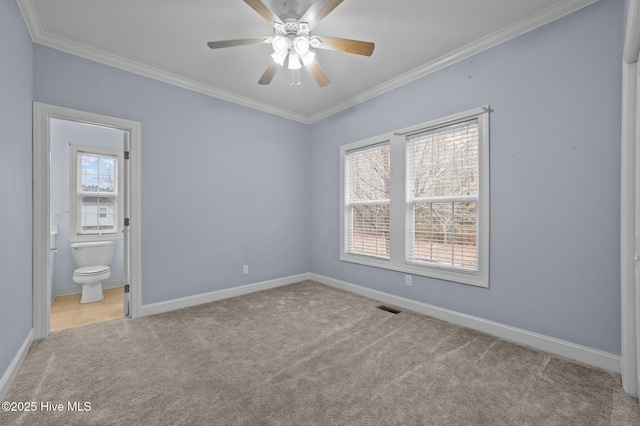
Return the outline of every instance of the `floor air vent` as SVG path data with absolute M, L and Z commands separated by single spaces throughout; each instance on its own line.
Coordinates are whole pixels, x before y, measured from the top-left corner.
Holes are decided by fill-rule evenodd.
M 391 313 L 396 314 L 400 313 L 401 311 L 395 309 L 388 306 L 382 305 L 378 306 L 377 305 L 377 309 L 383 310 Z

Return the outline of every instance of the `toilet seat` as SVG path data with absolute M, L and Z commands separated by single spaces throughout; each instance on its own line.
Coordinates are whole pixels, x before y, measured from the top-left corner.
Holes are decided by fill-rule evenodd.
M 88 266 L 75 269 L 74 275 L 79 276 L 92 276 L 102 274 L 106 272 L 110 271 L 110 267 L 103 265 L 97 265 L 95 266 Z

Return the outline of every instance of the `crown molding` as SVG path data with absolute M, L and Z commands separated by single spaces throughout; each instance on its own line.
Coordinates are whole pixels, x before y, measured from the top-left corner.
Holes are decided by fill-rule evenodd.
M 309 125 L 308 117 L 300 114 L 246 97 L 229 92 L 209 85 L 149 66 L 79 43 L 48 33 L 41 28 L 40 21 L 33 0 L 16 0 L 22 13 L 33 42 L 45 46 L 140 75 L 200 93 L 281 117 L 287 119 Z
M 40 37 L 41 33 L 41 25 L 37 11 L 35 5 L 32 0 L 17 0 L 17 4 L 19 8 L 27 27 L 28 31 L 33 42 L 35 42 Z
M 629 8 L 627 17 L 623 57 L 625 63 L 630 64 L 637 62 L 640 51 L 640 8 L 638 4 L 638 0 L 629 0 Z
M 342 111 L 416 80 L 483 51 L 489 49 L 576 11 L 598 1 L 599 0 L 570 0 L 557 3 L 537 13 L 455 50 L 432 61 L 416 68 L 390 80 L 309 117 L 309 122 L 314 123 Z
M 430 74 L 530 31 L 594 3 L 599 0 L 575 0 L 561 1 L 513 24 L 477 40 L 423 65 L 310 116 L 304 115 L 233 93 L 115 55 L 47 33 L 42 29 L 35 5 L 32 0 L 16 0 L 20 9 L 33 42 L 42 45 L 163 82 L 231 102 L 304 124 L 311 124 Z
M 239 95 L 211 86 L 165 71 L 152 67 L 78 43 L 41 31 L 41 36 L 35 42 L 42 45 L 69 53 L 97 62 L 180 87 L 241 105 L 295 121 L 307 124 L 309 120 L 305 116 Z

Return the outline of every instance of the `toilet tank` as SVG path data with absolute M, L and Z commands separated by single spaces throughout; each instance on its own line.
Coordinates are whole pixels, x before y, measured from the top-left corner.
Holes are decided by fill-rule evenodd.
M 109 266 L 111 264 L 115 247 L 115 241 L 98 241 L 94 242 L 79 242 L 70 244 L 72 257 L 76 268 L 101 265 Z

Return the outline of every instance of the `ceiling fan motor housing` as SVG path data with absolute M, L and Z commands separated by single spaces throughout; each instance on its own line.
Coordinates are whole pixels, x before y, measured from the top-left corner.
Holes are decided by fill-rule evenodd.
M 285 22 L 281 24 L 277 23 L 274 24 L 274 32 L 276 36 L 294 36 L 296 35 L 309 37 L 309 25 L 306 23 L 300 23 L 296 22 Z
M 309 39 L 310 31 L 310 25 L 306 22 L 299 22 L 297 17 L 289 17 L 280 22 L 274 22 L 274 37 L 270 39 L 274 50 L 272 57 L 278 65 L 283 66 L 287 57 L 289 61 L 287 67 L 293 71 L 302 67 L 301 61 L 307 66 L 311 64 L 315 56 L 314 52 L 310 51 L 310 46 L 318 47 L 318 43 Z

